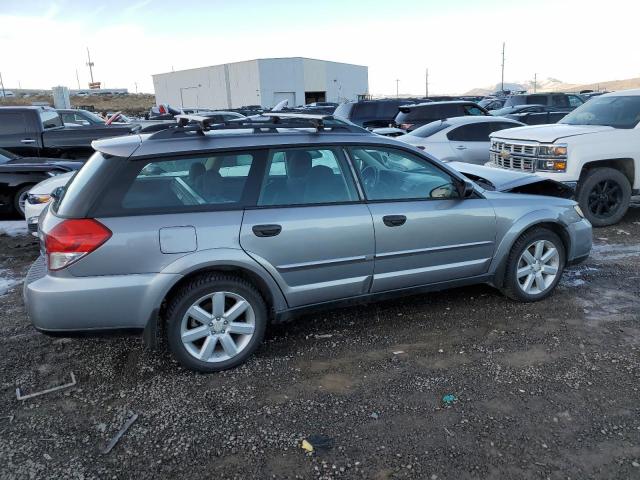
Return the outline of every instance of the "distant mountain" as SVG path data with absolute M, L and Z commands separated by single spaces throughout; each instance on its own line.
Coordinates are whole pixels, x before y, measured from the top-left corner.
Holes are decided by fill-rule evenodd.
M 569 92 L 577 92 L 583 90 L 622 90 L 627 89 L 640 88 L 640 77 L 623 80 L 616 80 L 592 83 L 590 84 L 573 84 L 565 83 L 560 80 L 551 77 L 544 79 L 538 79 L 535 90 L 539 92 L 554 92 L 558 91 Z M 508 90 L 525 90 L 531 93 L 534 91 L 534 83 L 533 80 L 521 82 L 505 82 L 504 87 Z M 471 96 L 488 95 L 500 90 L 500 83 L 493 86 L 482 88 L 475 88 L 462 95 Z

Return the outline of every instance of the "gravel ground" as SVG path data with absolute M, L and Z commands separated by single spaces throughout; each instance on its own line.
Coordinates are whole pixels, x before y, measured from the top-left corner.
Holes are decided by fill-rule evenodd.
M 489 287 L 477 286 L 303 317 L 293 323 L 272 328 L 257 355 L 241 368 L 219 374 L 201 375 L 183 371 L 167 354 L 145 351 L 139 338 L 55 339 L 36 333 L 26 319 L 19 286 L 0 297 L 0 478 L 212 478 L 406 478 L 431 479 L 501 478 L 510 479 L 617 479 L 640 478 L 640 208 L 634 208 L 620 225 L 595 231 L 595 246 L 589 261 L 568 271 L 553 297 L 543 302 L 525 305 L 511 302 Z M 20 280 L 37 254 L 37 243 L 28 236 L 0 236 L 0 275 Z M 74 388 L 23 401 L 16 400 L 16 386 L 29 393 L 67 382 L 72 371 L 79 382 Z M 140 416 L 109 454 L 100 453 L 106 443 L 134 412 Z M 308 456 L 299 446 L 302 439 L 328 444 Z M 441 397 L 452 394 L 457 399 L 445 407 Z

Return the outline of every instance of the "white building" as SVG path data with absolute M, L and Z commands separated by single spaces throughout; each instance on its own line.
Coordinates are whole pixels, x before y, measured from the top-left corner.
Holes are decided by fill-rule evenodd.
M 335 102 L 350 100 L 357 100 L 358 96 L 368 94 L 368 67 L 356 65 L 297 57 L 253 60 L 165 73 L 153 75 L 153 80 L 157 104 L 166 103 L 179 108 L 200 108 L 227 109 L 250 105 L 260 105 L 270 107 L 285 99 L 289 101 L 289 107 L 320 101 Z

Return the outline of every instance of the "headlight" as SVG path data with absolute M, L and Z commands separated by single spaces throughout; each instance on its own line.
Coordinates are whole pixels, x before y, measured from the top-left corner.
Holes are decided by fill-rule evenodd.
M 558 145 L 543 145 L 539 147 L 539 155 L 543 157 L 565 157 L 566 159 L 567 153 L 567 144 L 560 144 Z
M 579 205 L 574 205 L 574 209 L 576 212 L 581 218 L 585 218 L 584 215 L 584 214 Z
M 567 161 L 565 159 L 561 160 L 547 159 L 541 159 L 537 161 L 537 170 L 541 171 L 566 172 Z
M 51 196 L 47 194 L 43 194 L 39 195 L 35 194 L 29 194 L 27 198 L 28 203 L 32 204 L 33 205 L 41 204 L 45 204 L 49 202 L 51 200 Z

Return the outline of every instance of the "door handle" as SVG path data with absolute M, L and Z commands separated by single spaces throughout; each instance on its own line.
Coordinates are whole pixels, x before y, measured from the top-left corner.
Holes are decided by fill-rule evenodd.
M 22 139 L 20 142 L 23 144 L 31 144 L 35 143 L 35 140 L 33 139 Z
M 388 215 L 383 217 L 383 221 L 385 225 L 390 227 L 401 226 L 405 223 L 407 219 L 405 215 Z
M 458 150 L 465 150 L 468 148 L 462 145 L 460 145 L 455 148 Z
M 273 224 L 268 224 L 266 225 L 256 225 L 252 227 L 253 233 L 258 237 L 271 237 L 276 236 L 280 233 L 282 229 L 281 225 Z

